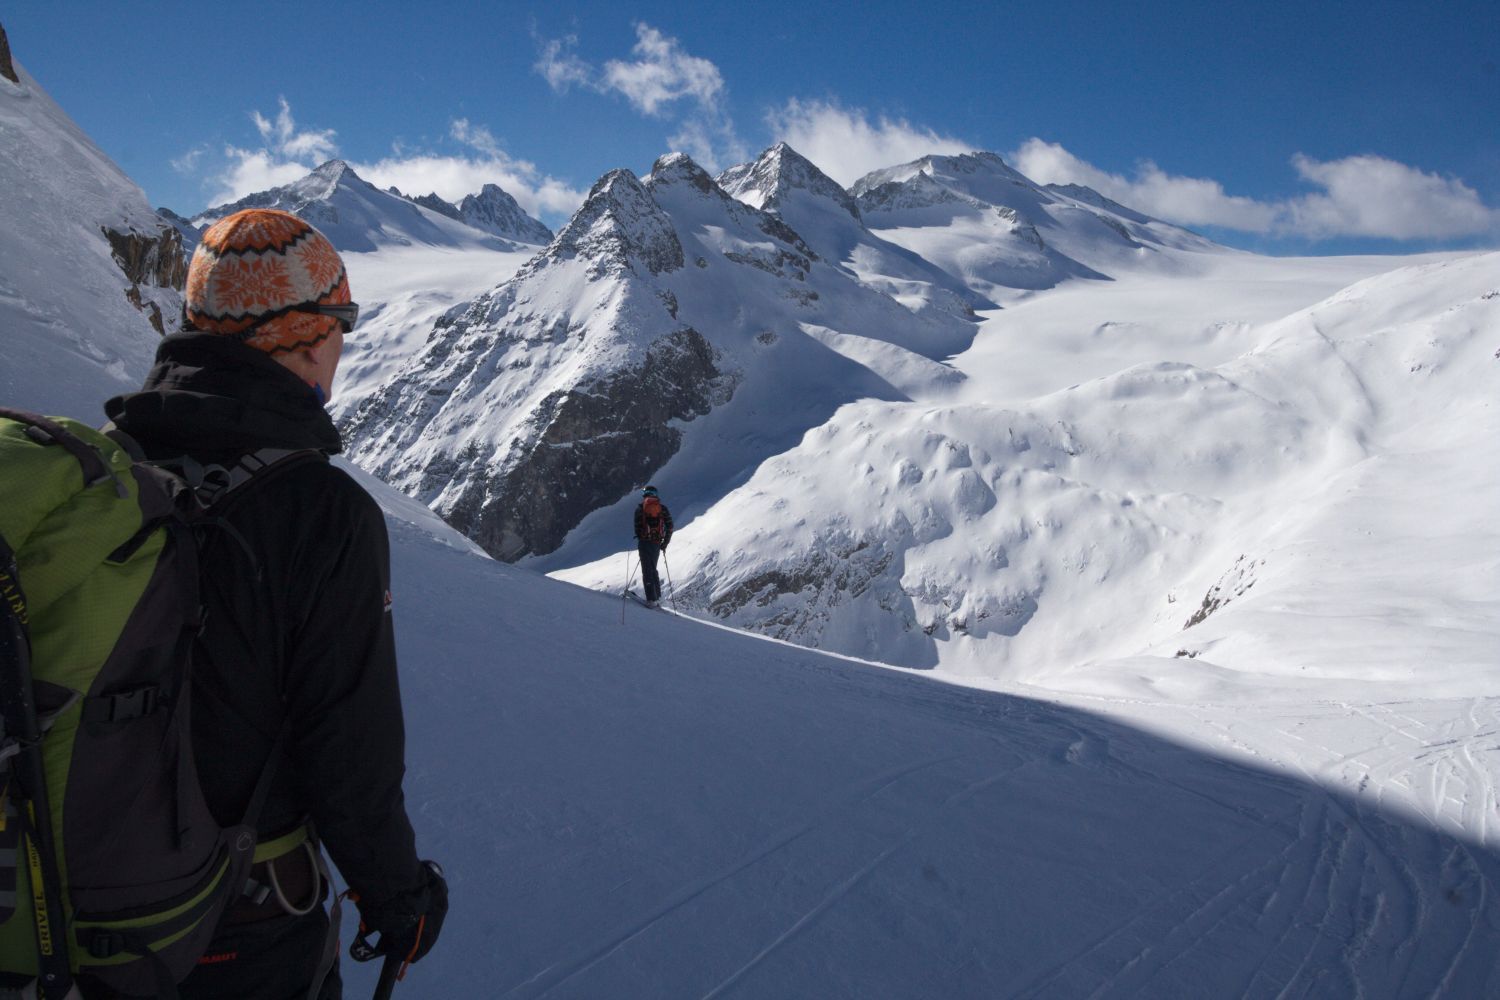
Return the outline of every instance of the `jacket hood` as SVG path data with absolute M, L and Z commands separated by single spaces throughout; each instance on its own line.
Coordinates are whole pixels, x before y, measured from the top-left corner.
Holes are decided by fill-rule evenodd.
M 311 448 L 334 454 L 343 448 L 340 434 L 314 391 L 294 374 L 261 351 L 219 335 L 190 331 L 163 338 L 141 391 L 114 397 L 106 402 L 105 411 L 111 420 L 155 455 L 171 452 L 190 454 L 249 452 L 263 448 Z

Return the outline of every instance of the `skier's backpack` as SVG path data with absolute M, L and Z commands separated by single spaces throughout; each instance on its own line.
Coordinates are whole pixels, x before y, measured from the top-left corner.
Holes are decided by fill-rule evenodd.
M 243 823 L 225 829 L 216 822 L 205 803 L 192 751 L 190 653 L 201 624 L 196 531 L 213 530 L 204 497 L 219 498 L 274 461 L 312 452 L 266 451 L 194 483 L 142 458 L 129 438 L 71 421 L 0 409 L 0 747 L 0 985 L 36 978 L 41 997 L 61 996 L 80 969 L 127 994 L 168 996 L 197 963 L 226 907 L 245 889 L 248 869 L 258 854 L 254 826 L 269 785 L 271 766 L 265 766 Z
M 646 496 L 642 503 L 643 525 L 643 539 L 653 544 L 661 545 L 664 540 L 665 536 L 665 524 L 662 507 L 659 498 L 655 496 Z

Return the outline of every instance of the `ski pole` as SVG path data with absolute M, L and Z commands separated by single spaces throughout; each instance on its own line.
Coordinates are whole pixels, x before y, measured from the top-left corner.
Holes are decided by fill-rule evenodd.
M 384 960 L 379 978 L 372 1000 L 390 1000 L 396 983 L 398 979 L 403 962 L 400 954 L 388 954 Z
M 633 580 L 634 572 L 630 564 L 630 553 L 628 549 L 626 553 L 627 567 L 627 581 L 621 596 L 621 623 L 623 626 L 625 619 L 625 607 L 630 589 Z
M 670 570 L 670 563 L 666 553 L 665 547 L 663 547 L 661 552 L 668 579 L 668 595 L 672 605 L 673 611 L 676 612 L 677 608 L 675 602 L 675 585 L 672 580 L 672 576 Z

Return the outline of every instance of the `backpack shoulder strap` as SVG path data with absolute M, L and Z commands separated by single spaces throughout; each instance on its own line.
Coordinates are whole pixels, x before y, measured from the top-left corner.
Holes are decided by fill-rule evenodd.
M 264 448 L 246 454 L 231 465 L 205 464 L 190 455 L 147 463 L 179 478 L 190 489 L 200 508 L 205 511 L 221 508 L 231 496 L 253 480 L 257 481 L 269 475 L 272 470 L 280 472 L 309 460 L 328 460 L 325 452 L 309 448 Z

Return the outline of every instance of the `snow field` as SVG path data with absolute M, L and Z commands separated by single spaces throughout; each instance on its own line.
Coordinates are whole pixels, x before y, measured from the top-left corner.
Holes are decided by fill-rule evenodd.
M 1492 952 L 1500 920 L 1495 847 L 1473 841 L 1472 811 L 1493 806 L 1493 760 L 1459 746 L 1472 734 L 1500 731 L 1493 698 L 1445 720 L 1439 706 L 1284 703 L 1279 714 L 1093 697 L 1087 706 L 963 687 L 644 610 L 580 590 L 475 556 L 421 510 L 370 481 L 392 518 L 398 628 L 409 733 L 408 797 L 424 852 L 445 862 L 453 882 L 453 908 L 442 945 L 402 985 L 417 996 L 1209 997 L 1486 995 L 1500 986 Z M 1450 816 L 1459 790 L 1480 795 L 1452 833 L 1393 791 L 1410 781 Z M 1411 754 L 1441 733 L 1454 742 L 1443 753 L 1468 779 Z M 1264 745 L 1300 747 L 1301 769 L 1267 757 Z M 372 970 L 345 970 L 357 995 Z M 1340 787 L 1366 773 L 1375 785 Z

